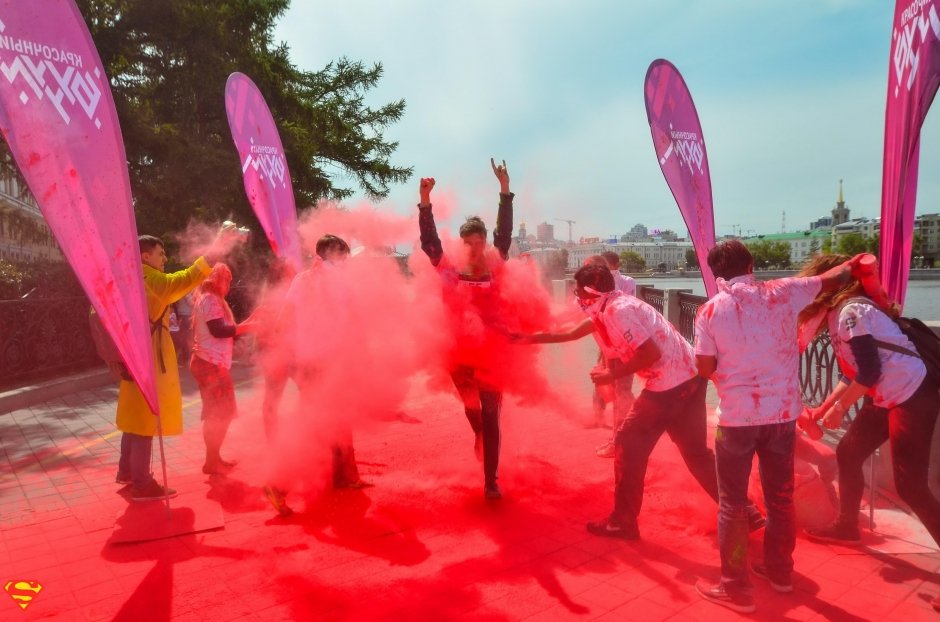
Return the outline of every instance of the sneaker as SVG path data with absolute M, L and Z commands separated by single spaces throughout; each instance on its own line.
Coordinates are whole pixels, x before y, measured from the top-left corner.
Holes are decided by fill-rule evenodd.
M 730 592 L 726 590 L 725 585 L 721 583 L 715 584 L 700 581 L 696 583 L 695 589 L 704 599 L 741 613 L 750 613 L 756 610 L 752 594 L 736 591 Z
M 131 491 L 131 500 L 136 502 L 145 501 L 170 499 L 177 496 L 177 490 L 170 488 L 166 488 L 152 479 L 151 482 L 142 489 L 138 490 L 136 489 Z
M 837 521 L 828 526 L 816 529 L 807 529 L 803 531 L 809 540 L 816 542 L 825 543 L 832 543 L 848 545 L 856 545 L 860 543 L 860 536 L 857 525 L 848 525 Z
M 483 439 L 482 433 L 479 432 L 475 434 L 474 451 L 476 458 L 479 462 L 482 462 L 484 458 L 484 454 Z
M 766 566 L 762 564 L 754 564 L 751 568 L 754 575 L 768 581 L 774 590 L 780 593 L 790 593 L 794 590 L 793 585 L 791 580 L 782 581 L 778 581 L 770 577 L 767 572 Z
M 601 446 L 596 450 L 596 456 L 603 458 L 613 458 L 615 453 L 615 447 L 613 441 L 609 441 Z
M 490 484 L 485 484 L 484 495 L 487 500 L 500 500 L 502 497 L 501 491 L 496 483 Z
M 605 537 L 634 541 L 640 539 L 638 528 L 636 524 L 624 525 L 619 521 L 612 518 L 607 518 L 597 521 L 588 522 L 586 525 L 587 530 L 594 535 Z
M 285 493 L 277 488 L 270 486 L 264 486 L 263 491 L 265 496 L 281 517 L 288 517 L 293 514 L 293 510 L 285 503 Z

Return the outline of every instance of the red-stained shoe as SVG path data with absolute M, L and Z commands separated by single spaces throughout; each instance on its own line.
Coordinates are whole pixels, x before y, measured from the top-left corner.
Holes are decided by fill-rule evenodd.
M 753 596 L 747 592 L 733 591 L 728 591 L 723 583 L 711 584 L 704 581 L 699 581 L 695 586 L 696 590 L 702 598 L 730 609 L 742 613 L 750 613 L 756 611 Z

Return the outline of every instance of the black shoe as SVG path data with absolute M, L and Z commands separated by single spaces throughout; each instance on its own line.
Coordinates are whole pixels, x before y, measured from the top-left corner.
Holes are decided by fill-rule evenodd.
M 591 533 L 598 536 L 634 541 L 640 539 L 638 528 L 636 524 L 624 525 L 612 518 L 608 518 L 597 521 L 588 522 L 586 525 L 587 530 Z
M 744 592 L 734 591 L 728 592 L 723 583 L 713 584 L 702 581 L 698 581 L 695 587 L 700 596 L 707 600 L 741 613 L 750 613 L 756 610 L 752 594 Z
M 501 491 L 496 483 L 495 483 L 485 485 L 484 493 L 486 500 L 500 500 L 502 497 Z
M 151 482 L 142 489 L 132 489 L 131 494 L 131 500 L 137 502 L 156 500 L 163 500 L 172 498 L 177 496 L 177 490 L 170 488 L 166 488 L 155 481 L 151 480 Z
M 857 525 L 849 525 L 837 521 L 828 526 L 816 529 L 807 529 L 803 531 L 809 540 L 816 542 L 825 543 L 833 543 L 847 545 L 855 545 L 860 544 L 860 536 Z
M 794 589 L 791 579 L 781 580 L 778 578 L 771 578 L 767 571 L 766 566 L 762 564 L 756 564 L 751 567 L 752 571 L 756 576 L 768 581 L 773 589 L 780 593 L 791 593 Z

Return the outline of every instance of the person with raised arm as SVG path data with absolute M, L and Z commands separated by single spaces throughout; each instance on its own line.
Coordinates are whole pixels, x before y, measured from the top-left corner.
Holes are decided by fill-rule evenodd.
M 486 225 L 479 217 L 470 216 L 460 228 L 459 234 L 463 243 L 461 256 L 454 262 L 445 257 L 432 212 L 431 192 L 435 185 L 435 178 L 421 178 L 420 183 L 419 223 L 421 247 L 440 274 L 445 286 L 445 298 L 467 300 L 487 330 L 501 330 L 499 317 L 496 270 L 500 267 L 489 260 Z M 451 376 L 463 403 L 465 414 L 474 433 L 474 449 L 477 457 L 483 461 L 484 479 L 484 494 L 487 499 L 496 500 L 502 496 L 497 480 L 501 438 L 499 422 L 502 402 L 502 391 L 493 381 L 493 370 L 485 369 L 472 357 L 459 355 L 462 344 L 458 343 L 451 371 Z M 510 179 L 505 160 L 498 166 L 491 157 L 491 166 L 500 186 L 497 221 L 493 236 L 493 245 L 498 252 L 497 264 L 507 260 L 512 238 L 512 209 L 514 195 L 510 190 Z M 467 344 L 475 339 L 465 334 L 457 337 L 472 348 L 477 344 Z

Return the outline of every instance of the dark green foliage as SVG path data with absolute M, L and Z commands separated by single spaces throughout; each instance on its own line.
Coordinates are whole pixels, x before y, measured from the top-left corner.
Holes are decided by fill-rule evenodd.
M 621 266 L 621 270 L 628 272 L 640 272 L 646 270 L 646 262 L 644 258 L 637 253 L 632 251 L 625 251 L 620 254 Z
M 241 71 L 253 79 L 267 100 L 279 129 L 289 165 L 298 209 L 304 209 L 320 199 L 344 199 L 356 190 L 345 185 L 349 177 L 373 200 L 387 195 L 390 184 L 406 181 L 412 170 L 389 161 L 398 144 L 385 139 L 384 130 L 402 117 L 405 106 L 403 99 L 375 108 L 366 105 L 364 97 L 382 78 L 381 64 L 369 66 L 342 58 L 315 72 L 301 70 L 290 60 L 288 47 L 273 42 L 273 27 L 286 10 L 290 0 L 214 0 L 206 3 L 189 0 L 77 0 L 111 81 L 126 148 L 139 231 L 163 237 L 168 241 L 192 219 L 216 222 L 230 217 L 238 222 L 258 228 L 243 190 L 238 156 L 231 139 L 224 104 L 224 87 L 230 72 Z

